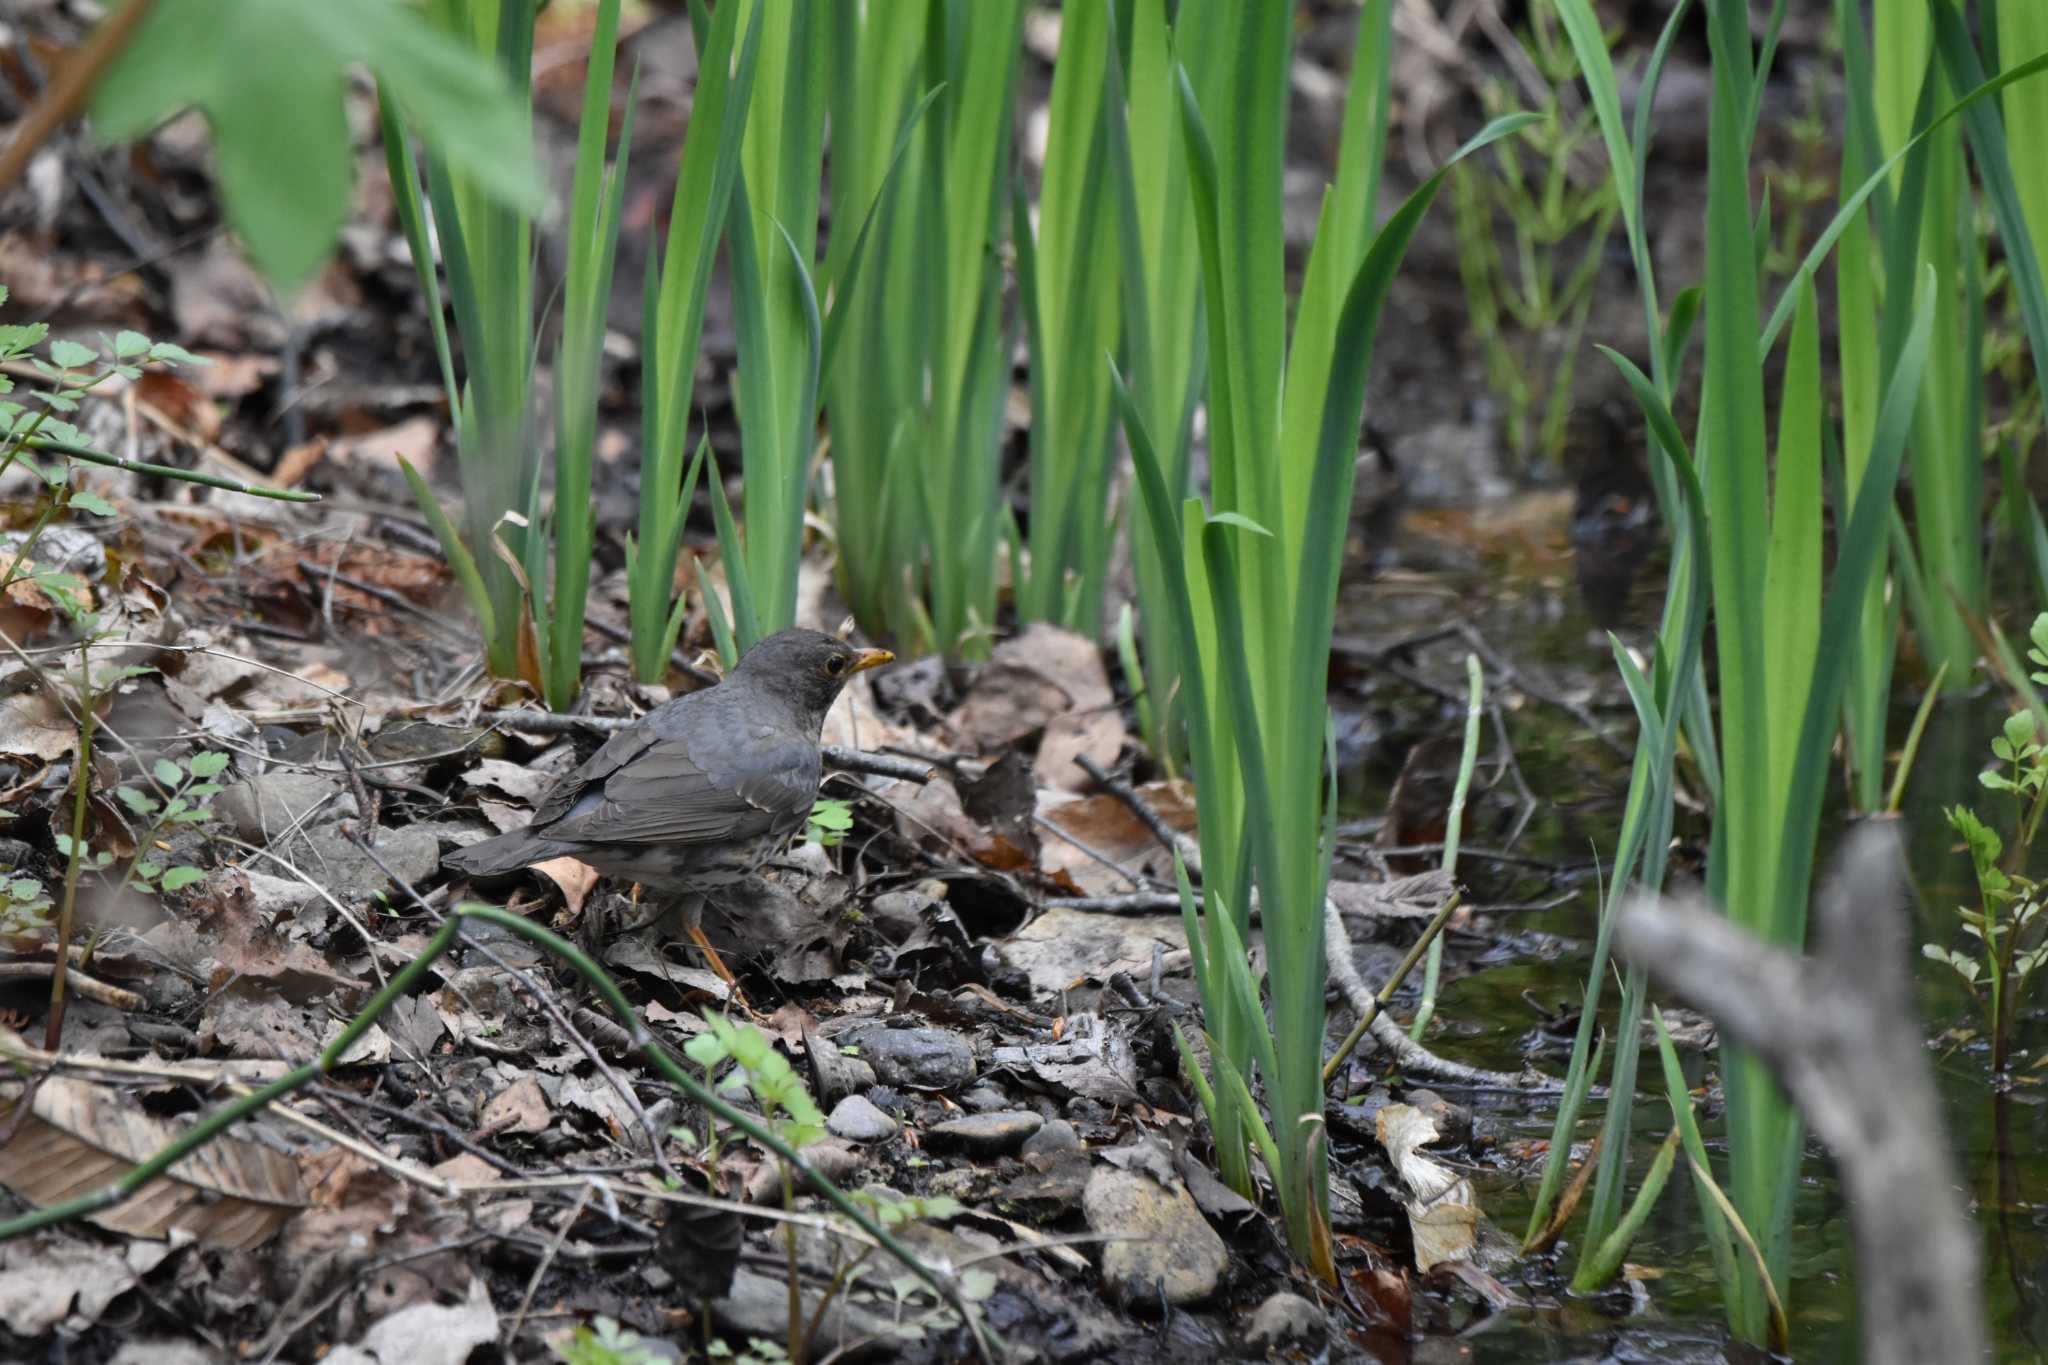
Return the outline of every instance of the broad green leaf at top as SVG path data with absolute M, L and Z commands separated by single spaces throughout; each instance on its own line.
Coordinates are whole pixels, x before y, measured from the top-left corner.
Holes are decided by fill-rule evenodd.
M 327 256 L 346 216 L 353 178 L 353 151 L 342 104 L 345 68 L 366 65 L 398 96 L 436 149 L 501 201 L 532 211 L 544 200 L 523 104 L 493 65 L 394 0 L 357 0 L 339 5 L 316 0 L 264 0 L 259 5 L 222 0 L 159 0 L 95 89 L 91 111 L 99 135 L 114 140 L 136 137 L 182 109 L 198 108 L 211 124 L 220 185 L 231 219 L 253 259 L 282 294 L 304 282 Z

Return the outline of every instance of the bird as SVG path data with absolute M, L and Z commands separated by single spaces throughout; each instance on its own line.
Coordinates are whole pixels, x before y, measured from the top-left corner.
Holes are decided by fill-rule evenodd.
M 635 881 L 651 891 L 685 897 L 686 910 L 701 910 L 702 898 L 752 877 L 804 825 L 822 782 L 821 730 L 828 710 L 854 674 L 894 661 L 888 650 L 859 648 L 823 631 L 790 629 L 765 637 L 743 655 L 722 683 L 663 703 L 611 738 L 544 796 L 529 825 L 448 854 L 442 865 L 473 878 L 503 877 L 536 862 L 569 855 L 605 874 Z M 685 916 L 692 938 L 704 943 L 693 912 Z

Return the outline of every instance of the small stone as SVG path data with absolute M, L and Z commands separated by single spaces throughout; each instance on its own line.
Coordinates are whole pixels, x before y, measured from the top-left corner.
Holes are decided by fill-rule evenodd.
M 1309 1300 L 1290 1292 L 1280 1291 L 1271 1295 L 1252 1313 L 1246 1337 L 1247 1344 L 1257 1350 L 1295 1341 L 1312 1342 L 1321 1340 L 1327 1333 L 1327 1323 L 1321 1310 Z
M 1113 1238 L 1102 1245 L 1100 1265 L 1106 1292 L 1127 1306 L 1141 1309 L 1164 1300 L 1174 1306 L 1192 1305 L 1213 1295 L 1229 1262 L 1226 1247 L 1183 1187 L 1166 1188 L 1146 1175 L 1105 1166 L 1093 1171 L 1082 1196 L 1083 1211 L 1091 1231 Z
M 857 1046 L 863 1059 L 869 1062 L 882 1083 L 928 1090 L 949 1090 L 965 1083 L 976 1074 L 972 1048 L 961 1035 L 939 1028 L 894 1028 L 870 1023 L 841 1035 L 841 1041 Z
M 303 909 L 318 899 L 318 892 L 297 879 L 276 876 L 245 868 L 243 874 L 248 882 L 251 895 L 250 909 L 260 921 L 273 923 L 297 918 Z
M 894 1135 L 898 1128 L 897 1122 L 861 1095 L 849 1094 L 839 1101 L 827 1119 L 827 1129 L 833 1134 L 850 1141 L 867 1143 L 881 1141 Z
M 1039 1131 L 1044 1122 L 1041 1116 L 1032 1111 L 1010 1111 L 972 1115 L 940 1123 L 930 1130 L 928 1135 L 935 1147 L 950 1147 L 977 1156 L 998 1156 L 1013 1152 L 1027 1139 Z
M 1083 1150 L 1083 1145 L 1072 1125 L 1062 1118 L 1045 1124 L 1023 1142 L 1020 1153 L 1027 1161 L 1052 1160 L 1064 1154 Z
M 991 1113 L 1007 1110 L 1012 1102 L 999 1091 L 987 1085 L 980 1085 L 960 1096 L 959 1101 L 963 1108 L 973 1113 Z
M 416 825 L 377 830 L 373 845 L 382 866 L 332 825 L 317 829 L 287 843 L 281 854 L 301 867 L 317 868 L 322 885 L 345 905 L 364 901 L 393 886 L 384 869 L 415 888 L 438 869 L 440 861 L 439 841 L 433 833 Z
M 308 824 L 321 824 L 355 814 L 355 806 L 339 779 L 320 774 L 282 770 L 265 773 L 227 787 L 214 798 L 213 809 L 242 840 L 267 847 L 271 839 L 304 819 Z

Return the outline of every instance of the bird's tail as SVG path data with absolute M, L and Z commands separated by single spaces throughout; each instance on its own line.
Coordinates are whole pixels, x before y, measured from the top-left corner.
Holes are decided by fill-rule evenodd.
M 521 829 L 474 844 L 446 855 L 442 860 L 443 866 L 471 877 L 496 877 L 509 875 L 531 864 L 568 853 L 572 849 L 556 841 L 535 837 L 529 830 Z

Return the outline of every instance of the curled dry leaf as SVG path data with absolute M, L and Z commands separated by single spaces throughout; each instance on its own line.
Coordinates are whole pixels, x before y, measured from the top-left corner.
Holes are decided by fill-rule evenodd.
M 531 870 L 545 876 L 561 890 L 565 903 L 564 919 L 572 921 L 580 914 L 587 897 L 598 881 L 599 875 L 595 869 L 575 858 L 566 856 L 533 864 Z
M 1405 1201 L 1410 1221 L 1418 1270 L 1425 1272 L 1442 1263 L 1467 1261 L 1475 1254 L 1481 1214 L 1470 1182 L 1417 1150 L 1439 1138 L 1436 1121 L 1412 1105 L 1390 1104 L 1378 1111 L 1377 1132 L 1410 1196 Z
M 146 1115 L 124 1091 L 67 1077 L 51 1077 L 35 1086 L 30 1109 L 0 1152 L 0 1184 L 41 1208 L 109 1186 L 180 1136 L 180 1126 Z M 208 1246 L 245 1250 L 266 1241 L 307 1202 L 297 1164 L 287 1155 L 248 1141 L 223 1136 L 194 1152 L 127 1200 L 91 1217 L 98 1226 L 137 1237 L 162 1239 L 183 1231 Z M 19 1104 L 23 1088 L 17 1083 L 0 1089 L 0 1094 Z

